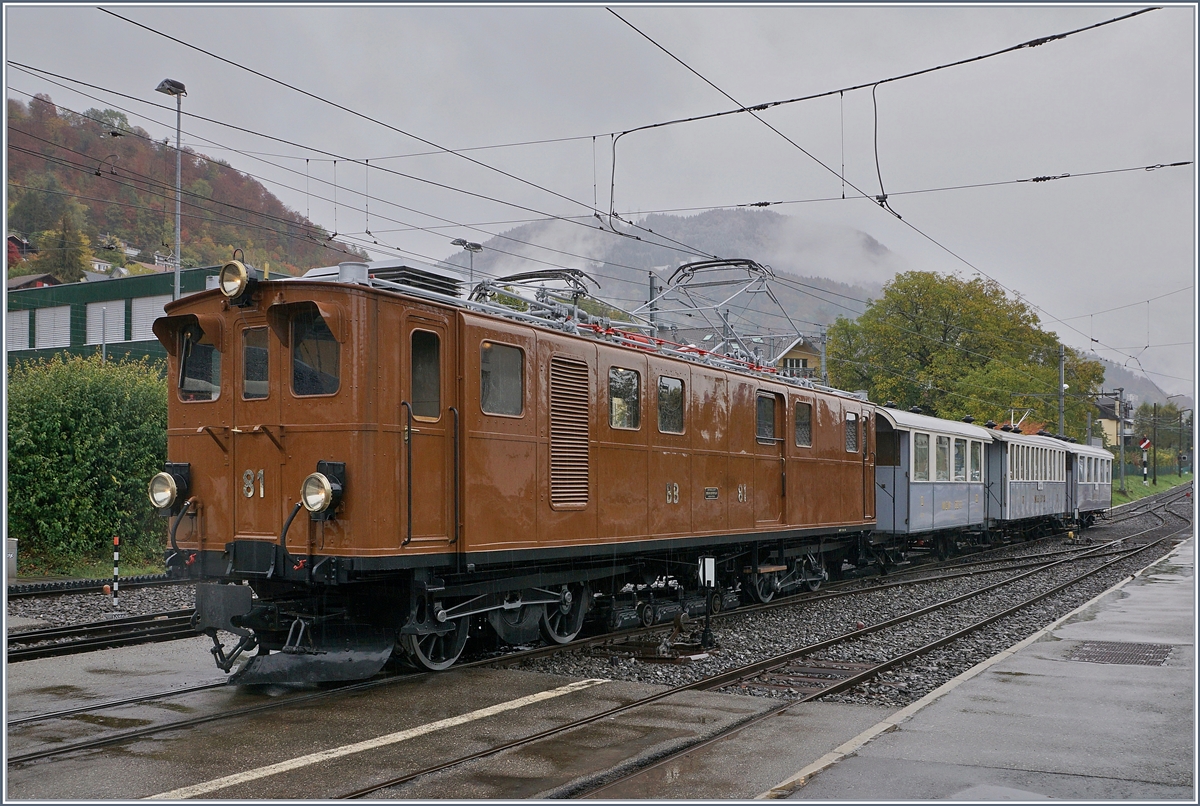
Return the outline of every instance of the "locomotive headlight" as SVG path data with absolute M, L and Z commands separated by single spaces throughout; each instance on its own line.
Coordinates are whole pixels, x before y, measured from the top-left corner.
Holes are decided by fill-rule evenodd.
M 149 499 L 153 506 L 160 510 L 160 514 L 174 514 L 180 503 L 188 497 L 190 485 L 190 465 L 186 463 L 166 463 L 164 471 L 157 474 L 150 480 L 147 491 Z
M 234 299 L 243 295 L 249 285 L 250 277 L 249 272 L 244 264 L 237 260 L 231 260 L 224 265 L 219 274 L 219 285 L 222 292 L 227 298 Z
M 317 470 L 305 478 L 301 487 L 301 503 L 309 512 L 312 520 L 322 521 L 332 519 L 342 497 L 345 483 L 345 462 L 317 461 Z
M 162 509 L 170 507 L 177 498 L 178 494 L 177 486 L 173 477 L 169 474 L 160 472 L 151 479 L 148 489 L 148 496 L 153 506 Z
M 302 503 L 307 510 L 314 513 L 322 512 L 329 508 L 333 501 L 333 487 L 329 479 L 323 473 L 314 473 L 306 477 L 302 485 L 301 496 Z

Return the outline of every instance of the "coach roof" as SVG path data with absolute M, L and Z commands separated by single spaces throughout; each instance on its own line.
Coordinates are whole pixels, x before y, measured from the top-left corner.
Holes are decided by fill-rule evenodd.
M 877 407 L 878 414 L 885 418 L 894 428 L 902 430 L 915 430 L 935 432 L 990 442 L 993 435 L 988 429 L 960 421 L 944 419 L 891 408 Z

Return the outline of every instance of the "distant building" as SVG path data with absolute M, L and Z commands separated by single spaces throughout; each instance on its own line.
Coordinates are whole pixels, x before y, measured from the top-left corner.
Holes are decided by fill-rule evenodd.
M 801 335 L 782 349 L 775 363 L 776 367 L 781 375 L 813 379 L 820 379 L 822 370 L 820 341 L 812 337 Z
M 1130 437 L 1133 433 L 1133 420 L 1126 416 L 1124 420 L 1124 429 L 1121 428 L 1121 420 L 1117 411 L 1119 400 L 1102 398 L 1095 403 L 1099 422 L 1107 444 L 1113 446 L 1119 446 L 1118 432 L 1121 431 L 1128 447 Z M 1133 411 L 1133 406 L 1127 401 L 1128 411 Z
M 61 285 L 60 281 L 52 274 L 46 273 L 41 274 L 23 275 L 7 279 L 7 291 L 31 288 L 38 288 L 50 286 Z
M 31 255 L 37 254 L 37 249 L 33 247 L 29 241 L 23 237 L 14 233 L 10 233 L 7 237 L 8 243 L 15 246 L 19 254 L 23 259 Z
M 80 355 L 95 354 L 103 343 L 110 357 L 165 358 L 165 352 L 151 330 L 153 321 L 163 315 L 165 305 L 173 299 L 174 273 L 154 273 L 93 282 L 61 284 L 50 275 L 37 275 L 9 280 L 6 319 L 6 348 L 9 365 L 18 360 L 48 358 L 59 352 Z M 208 277 L 217 275 L 220 267 L 212 266 L 181 271 L 181 295 L 205 291 Z M 21 285 L 14 289 L 13 282 L 36 280 L 40 277 L 49 279 L 41 285 Z

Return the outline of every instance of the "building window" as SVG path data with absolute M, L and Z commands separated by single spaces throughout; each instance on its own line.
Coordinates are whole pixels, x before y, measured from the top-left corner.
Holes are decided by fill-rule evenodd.
M 913 440 L 914 449 L 913 458 L 913 481 L 930 481 L 930 434 L 914 433 Z
M 614 428 L 635 430 L 640 427 L 640 376 L 637 371 L 614 367 L 610 369 L 609 378 L 610 426 Z
M 481 408 L 485 413 L 495 415 L 519 416 L 523 414 L 524 391 L 524 352 L 516 347 L 484 341 L 481 346 Z
M 57 307 L 37 308 L 35 314 L 35 347 L 39 349 L 47 348 L 66 347 L 70 346 L 71 306 L 58 306 Z
M 665 433 L 684 433 L 684 385 L 682 380 L 660 375 L 658 385 L 658 423 L 659 431 Z
M 795 444 L 800 447 L 812 447 L 812 404 L 798 401 L 795 405 Z
M 6 331 L 6 351 L 29 349 L 29 310 L 14 311 L 10 310 L 7 312 Z
M 86 344 L 91 345 L 108 344 L 125 341 L 125 300 L 113 300 L 104 302 L 91 303 L 87 304 L 87 337 Z

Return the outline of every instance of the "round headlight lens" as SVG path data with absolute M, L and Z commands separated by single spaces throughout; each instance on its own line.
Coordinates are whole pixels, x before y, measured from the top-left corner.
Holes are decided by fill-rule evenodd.
M 222 293 L 229 298 L 235 298 L 239 296 L 245 291 L 249 281 L 249 274 L 244 264 L 236 260 L 231 260 L 222 267 L 219 276 L 219 283 Z
M 301 500 L 305 508 L 311 512 L 321 512 L 329 507 L 333 499 L 333 488 L 328 478 L 323 473 L 312 473 L 303 481 L 301 492 Z
M 148 488 L 148 496 L 153 506 L 161 509 L 172 506 L 177 496 L 178 491 L 174 477 L 170 474 L 161 471 L 151 479 Z

